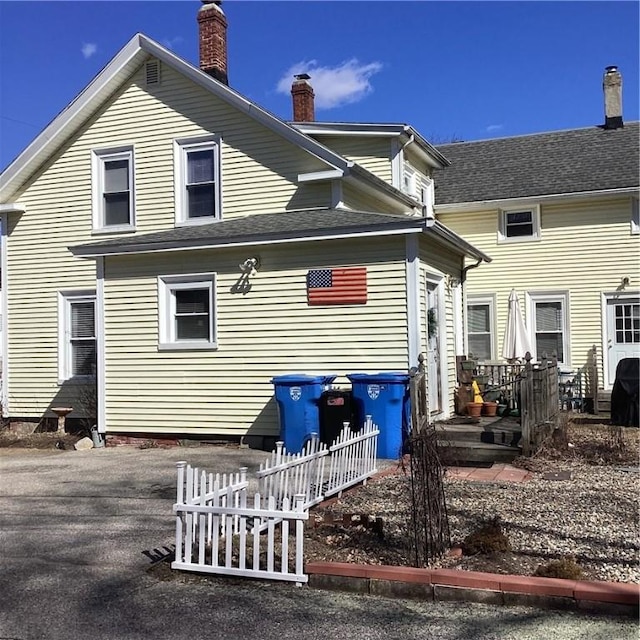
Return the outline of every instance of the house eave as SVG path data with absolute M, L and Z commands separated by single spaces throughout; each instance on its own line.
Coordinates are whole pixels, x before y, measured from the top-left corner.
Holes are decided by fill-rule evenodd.
M 488 263 L 492 262 L 492 258 L 476 247 L 471 244 L 453 231 L 435 219 L 428 219 L 426 232 L 434 234 L 438 238 L 447 245 L 468 257 Z
M 628 187 L 624 188 L 552 194 L 514 198 L 482 200 L 457 203 L 435 204 L 434 209 L 436 214 L 464 212 L 486 209 L 501 209 L 538 204 L 547 204 L 577 199 L 594 199 L 606 197 L 617 197 L 627 195 L 633 195 L 639 192 L 640 187 Z
M 183 251 L 274 245 L 304 242 L 401 235 L 420 233 L 424 230 L 424 225 L 417 224 L 415 219 L 410 227 L 406 225 L 376 230 L 353 231 L 341 233 L 323 233 L 271 238 L 245 238 L 241 240 L 227 240 L 213 241 L 209 240 L 175 241 L 147 243 L 141 243 L 124 247 L 106 247 L 102 249 L 88 245 L 82 245 L 68 248 L 73 255 L 80 258 L 94 259 L 100 257 L 139 254 L 159 253 Z

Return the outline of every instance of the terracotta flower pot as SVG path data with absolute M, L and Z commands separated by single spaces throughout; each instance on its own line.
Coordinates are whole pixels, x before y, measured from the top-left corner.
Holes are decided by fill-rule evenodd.
M 497 402 L 484 402 L 482 411 L 483 415 L 490 417 L 495 417 L 497 412 L 498 404 Z
M 469 416 L 474 417 L 479 417 L 481 414 L 483 406 L 483 403 L 468 402 L 466 406 L 467 406 L 467 412 Z

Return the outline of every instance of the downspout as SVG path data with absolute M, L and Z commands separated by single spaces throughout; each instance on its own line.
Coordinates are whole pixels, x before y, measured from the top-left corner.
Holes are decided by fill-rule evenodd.
M 462 306 L 463 316 L 463 338 L 462 353 L 468 353 L 468 346 L 467 341 L 468 331 L 466 308 L 466 289 L 465 284 L 468 271 L 479 267 L 483 260 L 480 257 L 476 263 L 463 267 L 461 274 Z

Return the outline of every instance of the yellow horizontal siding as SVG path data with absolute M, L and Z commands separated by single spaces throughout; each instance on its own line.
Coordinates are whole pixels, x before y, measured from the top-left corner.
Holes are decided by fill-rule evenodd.
M 492 262 L 469 271 L 465 286 L 467 295 L 496 293 L 497 314 L 496 357 L 501 354 L 510 292 L 513 287 L 519 293 L 521 308 L 525 311 L 525 292 L 569 291 L 571 367 L 576 368 L 585 364 L 588 350 L 595 344 L 601 354 L 603 323 L 601 308 L 601 293 L 615 291 L 624 275 L 631 275 L 636 285 L 640 279 L 640 236 L 630 234 L 631 204 L 629 198 L 594 199 L 564 204 L 550 204 L 541 206 L 541 240 L 536 242 L 497 243 L 498 210 L 489 210 L 467 213 L 449 213 L 438 216 L 442 222 L 492 257 Z
M 260 249 L 261 269 L 251 280 L 251 290 L 244 295 L 230 293 L 240 274 L 237 266 L 252 251 L 201 251 L 181 254 L 112 258 L 107 261 L 105 290 L 106 342 L 107 428 L 112 431 L 179 432 L 188 423 L 187 431 L 200 433 L 276 435 L 277 416 L 270 379 L 275 375 L 294 372 L 347 374 L 351 372 L 406 368 L 407 360 L 404 242 L 399 238 L 385 241 L 339 241 Z M 218 349 L 214 351 L 158 351 L 157 275 L 216 271 L 217 275 L 217 307 Z M 326 307 L 308 307 L 306 300 L 306 275 L 308 268 L 367 265 L 369 298 L 367 304 Z
M 91 182 L 91 149 L 134 145 L 135 191 L 137 232 L 149 232 L 173 228 L 175 219 L 173 139 L 212 133 L 220 134 L 222 141 L 223 218 L 318 206 L 325 207 L 330 205 L 330 187 L 326 184 L 297 185 L 298 173 L 327 170 L 326 164 L 283 139 L 175 72 L 163 67 L 161 86 L 146 90 L 142 68 L 113 97 L 39 174 L 17 200 L 27 208 L 25 215 L 11 214 L 9 219 L 7 261 L 9 404 L 12 415 L 38 416 L 52 403 L 72 403 L 74 391 L 57 387 L 57 327 L 58 323 L 57 292 L 61 289 L 95 289 L 95 262 L 73 258 L 67 247 L 110 237 L 106 235 L 92 235 Z
M 391 142 L 389 138 L 357 136 L 322 136 L 314 136 L 323 144 L 348 159 L 357 163 L 381 179 L 391 184 L 392 180 L 391 151 Z

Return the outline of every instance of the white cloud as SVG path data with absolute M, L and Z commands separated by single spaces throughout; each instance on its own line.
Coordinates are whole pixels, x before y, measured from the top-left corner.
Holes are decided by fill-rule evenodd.
M 176 45 L 180 44 L 183 40 L 184 39 L 180 36 L 176 36 L 172 38 L 166 38 L 162 40 L 162 44 L 167 48 L 169 49 L 173 49 Z
M 502 129 L 504 125 L 502 124 L 493 124 L 488 126 L 487 126 L 485 130 L 486 132 L 490 133 L 498 131 Z
M 94 55 L 97 51 L 97 45 L 94 43 L 85 43 L 82 45 L 81 52 L 85 59 L 87 59 Z
M 285 94 L 290 93 L 293 76 L 297 74 L 306 73 L 311 76 L 310 82 L 313 87 L 315 95 L 315 106 L 319 109 L 329 109 L 356 102 L 362 99 L 373 90 L 369 79 L 382 69 L 383 65 L 378 62 L 364 64 L 353 58 L 334 67 L 320 66 L 316 60 L 302 61 L 291 66 L 282 76 L 277 85 L 277 92 Z

